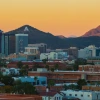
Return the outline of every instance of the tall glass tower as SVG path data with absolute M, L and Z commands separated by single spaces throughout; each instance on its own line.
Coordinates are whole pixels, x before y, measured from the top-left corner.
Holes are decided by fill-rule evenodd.
M 15 41 L 16 47 L 16 53 L 19 54 L 17 53 L 21 53 L 25 52 L 25 47 L 29 46 L 28 45 L 28 34 L 17 34 L 15 35 L 16 39 L 15 37 L 16 41 L 15 39 L 16 43 Z

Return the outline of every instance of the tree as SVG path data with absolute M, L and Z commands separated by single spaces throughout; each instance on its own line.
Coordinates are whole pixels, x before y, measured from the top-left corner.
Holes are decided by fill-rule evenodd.
M 6 60 L 7 59 L 0 59 L 0 67 L 7 67 Z
M 48 60 L 47 59 L 43 59 L 42 61 L 45 65 Z
M 59 65 L 57 64 L 54 65 L 55 70 L 57 70 L 59 67 Z
M 68 88 L 68 86 L 64 84 L 64 87 L 63 85 L 64 90 L 67 90 Z
M 64 90 L 70 89 L 75 90 L 73 89 L 77 89 L 77 85 L 72 84 L 70 85 L 66 85 L 66 84 L 63 86 Z
M 84 59 L 79 58 L 79 59 L 76 60 L 74 66 L 73 64 L 74 70 L 75 71 L 77 71 L 80 64 L 81 65 L 86 65 L 87 63 L 88 62 Z
M 40 67 L 38 63 L 35 63 L 33 66 L 33 70 L 36 71 L 38 67 L 39 68 Z
M 82 86 L 87 85 L 87 83 L 85 79 L 80 79 L 77 81 L 78 89 L 82 89 Z
M 45 64 L 47 65 L 45 66 L 49 72 L 49 65 Z
M 5 85 L 7 86 L 4 86 L 5 93 L 11 93 L 13 88 L 13 86 Z
M 28 74 L 28 67 L 29 66 L 25 65 L 21 67 L 20 71 L 19 71 L 21 76 L 27 76 Z
M 13 85 L 14 81 L 14 79 L 10 76 L 1 76 L 0 79 L 0 81 L 6 85 Z
M 36 76 L 34 77 L 35 83 L 37 86 L 37 81 L 38 77 Z
M 31 84 L 27 82 L 21 82 L 21 83 L 14 86 L 13 88 L 13 92 L 19 94 L 37 94 L 37 92 L 34 86 Z
M 50 86 L 54 86 L 55 84 L 54 80 L 49 80 L 48 83 L 49 88 Z
M 24 65 L 23 64 L 20 60 L 17 64 L 17 67 L 20 68 Z
M 51 68 L 51 71 L 54 72 L 54 68 Z

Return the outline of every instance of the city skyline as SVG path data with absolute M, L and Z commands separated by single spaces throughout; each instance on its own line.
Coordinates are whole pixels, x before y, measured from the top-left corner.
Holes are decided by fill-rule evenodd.
M 99 24 L 100 26 L 100 13 L 98 13 L 98 12 L 100 8 L 99 3 L 100 5 L 100 0 L 61 0 L 1 0 L 0 3 L 0 8 L 1 6 L 0 13 L 1 11 L 0 22 L 1 22 L 0 29 L 4 31 L 5 32 L 15 29 L 23 25 L 25 25 L 27 24 L 32 26 L 36 28 L 45 32 L 49 32 L 53 34 L 54 35 L 63 35 L 67 37 L 68 36 L 74 35 L 75 36 L 80 36 L 82 35 L 89 30 L 98 26 Z

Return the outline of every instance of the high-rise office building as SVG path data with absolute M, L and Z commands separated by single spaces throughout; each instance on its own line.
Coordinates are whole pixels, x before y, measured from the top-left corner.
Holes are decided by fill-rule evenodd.
M 16 50 L 17 55 L 18 53 L 22 53 L 25 52 L 25 47 L 29 46 L 28 45 L 28 34 L 15 34 L 15 38 Z
M 1 53 L 4 54 L 6 55 L 4 56 L 8 56 L 10 54 L 15 53 L 15 35 L 11 34 L 13 35 L 6 34 L 2 34 L 1 47 Z

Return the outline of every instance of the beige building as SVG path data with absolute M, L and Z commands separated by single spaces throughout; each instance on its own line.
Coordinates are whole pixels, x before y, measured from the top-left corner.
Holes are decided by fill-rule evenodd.
M 24 54 L 32 54 L 36 55 L 40 53 L 39 50 L 39 48 L 37 47 L 25 47 L 25 51 Z

